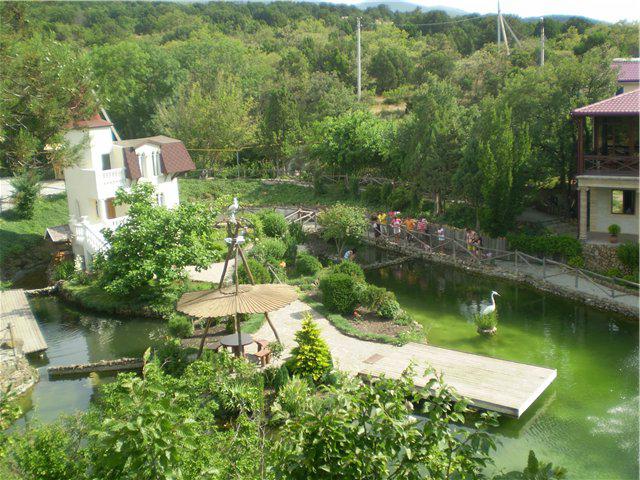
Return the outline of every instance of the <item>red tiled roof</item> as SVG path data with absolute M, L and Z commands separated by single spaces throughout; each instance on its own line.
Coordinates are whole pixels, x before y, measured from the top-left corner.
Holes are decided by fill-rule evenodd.
M 85 120 L 79 120 L 69 123 L 64 127 L 71 129 L 82 129 L 93 128 L 110 127 L 114 124 L 106 120 L 105 120 L 97 113 L 90 118 Z
M 126 175 L 128 179 L 134 180 L 138 180 L 142 175 L 139 164 L 137 155 L 134 148 L 130 147 L 124 147 L 124 161 L 126 168 Z
M 630 116 L 640 114 L 640 89 L 634 91 L 618 95 L 602 101 L 576 109 L 571 112 L 572 116 Z
M 187 150 L 182 142 L 174 142 L 172 143 L 166 143 L 161 145 L 161 153 L 163 173 L 167 174 L 185 172 L 195 170 L 196 167 Z
M 612 67 L 619 69 L 617 78 L 618 82 L 640 82 L 640 61 L 636 59 L 632 60 L 613 60 Z

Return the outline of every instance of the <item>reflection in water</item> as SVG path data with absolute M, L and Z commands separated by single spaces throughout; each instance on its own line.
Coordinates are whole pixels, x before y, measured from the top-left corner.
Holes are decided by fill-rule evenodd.
M 163 326 L 164 322 L 135 319 L 112 319 L 97 315 L 78 311 L 63 304 L 55 298 L 33 298 L 31 302 L 33 310 L 49 347 L 44 356 L 30 358 L 31 363 L 39 370 L 40 380 L 30 393 L 21 398 L 21 406 L 26 414 L 19 424 L 36 419 L 47 422 L 55 420 L 60 414 L 86 410 L 101 384 L 111 381 L 114 377 L 109 374 L 92 374 L 87 377 L 61 379 L 50 381 L 47 374 L 47 367 L 82 363 L 95 362 L 99 360 L 141 356 L 144 351 L 151 343 L 151 334 Z
M 542 458 L 569 469 L 569 479 L 638 479 L 638 327 L 637 322 L 522 286 L 497 279 L 478 276 L 459 269 L 412 260 L 404 264 L 366 273 L 369 281 L 394 291 L 403 307 L 427 328 L 430 344 L 553 368 L 558 370 L 558 378 L 519 420 L 503 418 L 494 435 L 502 443 L 496 456 L 499 469 L 515 469 L 525 464 L 529 449 L 533 449 Z M 470 316 L 486 306 L 492 289 L 502 294 L 496 299 L 499 318 L 498 334 L 492 338 L 477 335 Z

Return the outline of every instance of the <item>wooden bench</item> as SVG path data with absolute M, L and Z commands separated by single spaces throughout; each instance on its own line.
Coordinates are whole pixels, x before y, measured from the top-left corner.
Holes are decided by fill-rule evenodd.
M 265 347 L 259 350 L 255 355 L 260 361 L 261 366 L 263 367 L 269 364 L 271 359 L 271 351 L 269 348 Z
M 268 346 L 270 342 L 264 339 L 256 339 L 255 342 L 257 344 L 258 348 L 258 352 L 262 351 L 264 349 L 268 349 Z

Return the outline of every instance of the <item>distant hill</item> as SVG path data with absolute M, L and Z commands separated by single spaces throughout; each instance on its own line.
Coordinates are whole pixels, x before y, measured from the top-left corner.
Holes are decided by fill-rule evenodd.
M 466 11 L 452 7 L 442 6 L 425 6 L 410 2 L 402 1 L 368 1 L 360 3 L 354 3 L 351 5 L 364 10 L 368 8 L 374 8 L 380 5 L 384 5 L 393 11 L 402 12 L 410 12 L 415 10 L 416 8 L 424 12 L 433 11 L 442 11 L 446 13 L 450 16 L 459 16 L 469 14 Z
M 563 23 L 570 19 L 574 18 L 578 18 L 592 24 L 604 23 L 608 23 L 601 20 L 575 15 L 547 15 L 543 17 L 552 19 L 557 21 Z M 535 17 L 528 17 L 522 18 L 523 22 L 533 23 L 537 23 L 541 17 L 539 16 Z

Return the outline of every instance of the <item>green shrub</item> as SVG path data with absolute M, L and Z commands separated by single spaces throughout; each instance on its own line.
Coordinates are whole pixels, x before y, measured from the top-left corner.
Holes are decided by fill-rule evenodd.
M 498 315 L 496 311 L 494 311 L 489 314 L 484 315 L 479 313 L 475 314 L 473 319 L 475 324 L 478 329 L 483 330 L 489 330 L 498 326 Z
M 399 315 L 398 314 L 396 318 L 394 318 L 394 322 L 399 325 L 406 326 L 412 325 L 414 321 L 413 319 L 406 311 L 402 310 Z
M 286 249 L 284 257 L 287 263 L 294 265 L 297 257 L 298 245 L 295 239 L 289 236 L 286 241 Z
M 359 180 L 357 177 L 353 177 L 349 179 L 348 188 L 348 193 L 357 199 L 360 195 L 360 187 Z
M 582 256 L 582 246 L 579 240 L 573 237 L 548 235 L 537 236 L 521 234 L 512 234 L 507 236 L 510 248 L 534 255 L 557 256 L 569 259 Z
M 264 238 L 256 244 L 250 253 L 251 256 L 264 264 L 268 263 L 274 265 L 278 264 L 284 260 L 287 249 L 287 246 L 283 240 L 276 238 Z
M 319 287 L 323 296 L 323 302 L 328 309 L 335 312 L 346 314 L 351 314 L 358 305 L 359 301 L 356 289 L 358 282 L 351 276 L 345 273 L 331 273 L 321 279 Z
M 271 283 L 271 276 L 267 268 L 260 262 L 253 258 L 247 258 L 247 262 L 255 283 L 258 284 Z M 243 261 L 239 263 L 238 270 L 238 277 L 240 283 L 248 284 L 251 283 L 250 279 Z
M 192 321 L 188 318 L 182 315 L 178 314 L 174 314 L 169 318 L 168 325 L 168 330 L 170 334 L 176 337 L 183 338 L 187 337 L 193 334 L 194 330 Z
M 270 210 L 265 210 L 258 213 L 263 225 L 263 229 L 264 235 L 274 238 L 283 238 L 286 236 L 288 227 L 287 222 L 283 214 Z
M 399 316 L 402 311 L 401 307 L 397 301 L 393 292 L 387 291 L 384 295 L 379 304 L 375 312 L 382 318 L 387 319 L 394 319 Z
M 66 260 L 59 263 L 54 269 L 52 275 L 52 281 L 69 280 L 73 278 L 76 272 L 75 267 L 75 263 L 70 260 Z
M 370 205 L 377 205 L 380 203 L 381 193 L 381 187 L 376 184 L 369 184 L 364 190 L 362 196 L 364 202 Z
M 279 389 L 277 397 L 272 407 L 273 418 L 277 421 L 281 421 L 293 417 L 297 417 L 305 410 L 310 398 L 312 394 L 309 383 L 303 378 L 294 376 L 283 386 Z
M 264 235 L 264 227 L 263 222 L 261 218 L 258 214 L 250 213 L 244 216 L 248 222 L 248 228 L 246 236 L 251 239 L 255 239 L 260 238 Z
M 302 223 L 292 223 L 288 225 L 288 229 L 289 237 L 293 239 L 297 244 L 303 244 L 306 238 Z
M 612 224 L 608 226 L 608 231 L 610 235 L 617 235 L 620 233 L 621 229 L 622 228 L 618 225 L 616 224 Z
M 316 382 L 320 381 L 332 368 L 332 364 L 331 355 L 327 344 L 321 337 L 319 327 L 308 312 L 302 320 L 302 325 L 295 335 L 295 340 L 298 344 L 292 351 L 292 361 L 291 363 L 294 374 L 309 378 Z
M 619 246 L 617 250 L 617 256 L 620 262 L 627 268 L 631 270 L 638 269 L 639 259 L 639 247 L 638 243 L 627 242 Z
M 154 357 L 162 367 L 164 372 L 174 376 L 179 376 L 183 374 L 190 362 L 188 358 L 189 354 L 188 350 L 183 348 L 182 347 L 178 339 L 167 339 L 154 350 Z
M 390 182 L 386 182 L 388 183 L 384 183 L 380 189 L 380 196 L 379 201 L 381 205 L 388 205 L 390 195 L 392 194 L 393 190 L 393 184 Z
M 475 225 L 476 221 L 475 213 L 474 209 L 469 207 L 469 205 L 461 203 L 447 203 L 445 212 L 439 216 L 438 221 L 445 224 L 459 228 L 463 228 Z
M 413 203 L 413 195 L 411 191 L 405 187 L 398 187 L 392 191 L 386 202 L 390 206 L 392 210 L 405 211 L 411 207 Z
M 14 209 L 17 215 L 22 218 L 29 219 L 33 218 L 35 205 L 40 193 L 40 186 L 38 176 L 31 173 L 26 173 L 12 179 L 10 183 L 13 189 L 13 192 L 11 197 L 14 204 Z
M 326 182 L 324 178 L 321 173 L 316 173 L 313 177 L 313 188 L 316 195 L 325 195 L 327 192 L 327 187 Z
M 341 273 L 349 275 L 353 277 L 358 281 L 364 281 L 365 277 L 363 269 L 359 265 L 352 261 L 344 260 L 332 267 L 331 271 L 334 273 Z
M 575 256 L 568 259 L 567 264 L 573 267 L 580 268 L 584 268 L 585 264 L 585 261 L 583 257 L 579 256 Z
M 387 292 L 385 288 L 370 284 L 367 284 L 366 287 L 362 293 L 360 299 L 361 303 L 367 308 L 373 311 L 376 311 L 384 299 Z
M 303 253 L 297 256 L 296 263 L 296 272 L 300 275 L 315 275 L 322 269 L 322 265 L 318 259 L 310 254 Z

